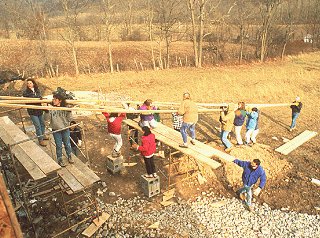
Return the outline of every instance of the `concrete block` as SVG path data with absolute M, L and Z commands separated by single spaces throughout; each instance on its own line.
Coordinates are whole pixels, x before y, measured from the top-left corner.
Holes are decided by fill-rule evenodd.
M 120 156 L 115 158 L 110 155 L 108 156 L 107 157 L 107 168 L 110 172 L 114 174 L 115 173 L 119 172 L 123 167 L 123 156 Z
M 154 196 L 160 193 L 160 177 L 158 176 L 155 178 L 147 178 L 143 175 L 141 175 L 141 180 L 140 178 L 141 184 L 141 186 L 144 193 L 149 198 Z

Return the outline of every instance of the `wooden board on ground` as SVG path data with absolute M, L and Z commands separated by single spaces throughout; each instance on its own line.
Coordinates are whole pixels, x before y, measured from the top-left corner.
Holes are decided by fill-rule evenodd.
M 274 150 L 282 154 L 287 155 L 292 151 L 304 143 L 312 138 L 317 135 L 317 132 L 309 131 L 310 130 L 306 130 L 288 142 Z
M 177 203 L 171 200 L 167 201 L 163 201 L 159 203 L 165 207 L 173 204 L 175 204 Z
M 91 237 L 101 226 L 101 225 L 105 223 L 110 216 L 109 214 L 104 212 L 99 218 L 100 219 L 96 218 L 90 225 L 90 226 L 83 231 L 82 234 L 83 235 L 87 237 Z
M 200 162 L 204 163 L 208 165 L 212 168 L 215 169 L 221 166 L 221 164 L 214 160 L 196 151 L 189 148 L 183 148 L 179 147 L 179 143 L 175 139 L 168 135 L 164 135 L 153 129 L 152 131 L 155 135 L 157 140 L 158 140 L 171 147 L 184 153 L 185 154 L 190 156 L 194 158 Z M 128 119 L 123 121 L 125 122 L 125 123 L 131 126 L 140 130 L 142 130 L 141 129 L 137 122 L 136 122 L 132 120 Z

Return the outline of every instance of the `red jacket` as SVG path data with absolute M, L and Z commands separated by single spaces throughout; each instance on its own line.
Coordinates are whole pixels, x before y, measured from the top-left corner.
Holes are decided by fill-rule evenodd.
M 108 132 L 112 134 L 120 135 L 121 133 L 121 126 L 122 122 L 126 115 L 125 113 L 121 113 L 118 117 L 116 117 L 114 121 L 111 122 L 110 119 L 110 114 L 105 112 L 102 112 L 102 113 L 106 118 L 108 125 Z
M 142 156 L 147 156 L 151 155 L 156 152 L 156 148 L 155 135 L 151 133 L 147 136 L 142 136 L 142 145 L 138 147 L 138 149 L 141 153 Z

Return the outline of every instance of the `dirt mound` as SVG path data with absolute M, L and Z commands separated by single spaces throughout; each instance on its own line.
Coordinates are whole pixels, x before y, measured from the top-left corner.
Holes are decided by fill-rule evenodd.
M 233 149 L 230 154 L 242 160 L 248 161 L 252 161 L 254 159 L 259 159 L 261 162 L 261 164 L 265 171 L 266 172 L 267 180 L 275 180 L 280 177 L 282 177 L 293 167 L 288 161 L 282 160 L 278 157 L 276 153 L 275 153 L 266 146 L 261 144 L 257 144 L 251 147 L 245 146 L 238 148 Z M 242 168 L 232 163 L 227 163 L 225 166 L 225 173 L 228 181 L 233 187 L 242 186 L 241 176 L 242 172 Z

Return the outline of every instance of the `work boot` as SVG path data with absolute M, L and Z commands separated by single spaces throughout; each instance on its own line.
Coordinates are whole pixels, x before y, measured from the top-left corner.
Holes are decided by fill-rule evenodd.
M 230 148 L 226 148 L 225 151 L 226 152 L 228 153 L 229 152 L 232 150 L 232 147 L 228 147 Z
M 245 201 L 246 197 L 246 193 L 240 193 L 239 198 L 243 201 Z
M 49 140 L 49 137 L 47 135 L 43 135 L 43 140 Z
M 71 165 L 72 163 L 73 165 L 74 161 L 71 155 L 69 157 L 68 155 L 68 160 Z
M 247 206 L 247 210 L 250 212 L 253 212 L 253 207 L 251 206 Z
M 58 160 L 58 164 L 62 167 L 65 167 L 66 166 L 63 160 L 61 159 L 62 160 Z
M 179 144 L 179 147 L 184 148 L 188 148 L 188 145 L 186 144 Z
M 120 156 L 120 152 L 113 151 L 112 153 L 112 157 L 115 158 Z
M 39 140 L 39 145 L 43 146 L 44 147 L 48 145 L 42 140 L 40 142 Z

